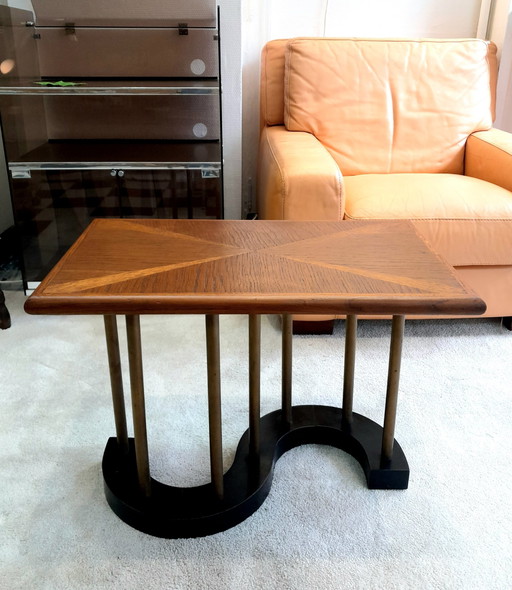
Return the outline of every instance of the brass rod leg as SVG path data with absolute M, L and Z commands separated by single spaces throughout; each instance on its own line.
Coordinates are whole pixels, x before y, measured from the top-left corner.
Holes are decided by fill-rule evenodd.
M 122 453 L 127 454 L 128 450 L 128 438 L 124 395 L 121 366 L 117 325 L 117 320 L 115 315 L 105 315 L 104 320 L 109 368 L 116 432 L 118 446 Z
M 353 398 L 354 384 L 355 362 L 357 331 L 357 315 L 347 315 L 346 319 L 345 350 L 344 373 L 343 396 L 343 402 L 342 415 L 343 425 L 348 426 L 352 424 L 353 418 L 352 414 L 353 410 Z
M 138 315 L 127 315 L 126 320 L 128 352 L 134 431 L 134 436 L 136 460 L 138 480 L 141 491 L 148 497 L 151 492 L 151 486 L 147 437 L 144 393 L 140 325 L 140 319 Z
M 284 423 L 291 424 L 292 419 L 292 322 L 292 317 L 289 313 L 282 316 L 282 412 Z
M 260 380 L 261 358 L 261 315 L 249 315 L 249 442 L 250 454 L 258 457 L 260 448 Z
M 394 436 L 396 417 L 398 390 L 400 373 L 401 357 L 405 318 L 403 315 L 393 315 L 388 375 L 385 412 L 382 445 L 382 459 L 385 461 L 390 461 L 393 454 Z
M 212 483 L 216 494 L 219 499 L 223 498 L 224 489 L 223 480 L 222 432 L 221 399 L 220 358 L 219 331 L 219 315 L 206 315 L 207 366 L 208 378 L 208 402 L 209 422 L 210 444 L 210 458 Z

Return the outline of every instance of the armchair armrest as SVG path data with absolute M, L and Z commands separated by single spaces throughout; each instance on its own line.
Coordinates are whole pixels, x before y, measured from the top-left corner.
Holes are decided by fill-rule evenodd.
M 260 143 L 258 181 L 258 211 L 261 218 L 267 219 L 316 220 L 342 220 L 344 215 L 344 192 L 341 172 L 333 158 L 321 143 L 312 134 L 301 132 L 289 132 L 282 126 L 274 126 L 263 129 Z
M 481 179 L 492 183 L 508 190 L 512 192 L 512 134 L 495 128 L 486 131 L 476 132 L 469 136 L 466 144 L 465 167 L 465 175 Z

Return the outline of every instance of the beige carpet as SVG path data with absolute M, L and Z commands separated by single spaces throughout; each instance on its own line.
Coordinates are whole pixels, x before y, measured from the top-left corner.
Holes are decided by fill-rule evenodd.
M 32 317 L 22 311 L 24 296 L 18 292 L 5 292 L 13 327 L 0 333 L 0 468 L 0 588 L 7 590 L 154 589 L 460 589 L 509 589 L 512 581 L 512 333 L 503 330 L 496 320 L 407 322 L 396 433 L 411 466 L 410 487 L 405 491 L 368 491 L 359 465 L 348 455 L 329 447 L 307 446 L 290 451 L 278 461 L 270 496 L 254 515 L 234 529 L 202 539 L 164 540 L 132 530 L 115 516 L 104 499 L 100 463 L 106 439 L 114 433 L 101 317 Z M 151 467 L 154 477 L 175 485 L 194 485 L 209 480 L 203 319 L 199 317 L 152 317 L 142 319 Z M 333 337 L 294 337 L 294 403 L 341 404 L 344 323 L 340 323 Z M 245 317 L 227 316 L 221 322 L 224 439 L 226 464 L 232 460 L 237 441 L 247 426 L 247 329 Z M 360 322 L 354 410 L 382 423 L 389 340 L 389 322 Z M 275 320 L 263 318 L 263 414 L 280 407 L 280 337 Z

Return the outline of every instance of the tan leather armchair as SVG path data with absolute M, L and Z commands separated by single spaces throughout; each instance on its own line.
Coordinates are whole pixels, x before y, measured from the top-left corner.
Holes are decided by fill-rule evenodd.
M 487 302 L 487 316 L 512 316 L 512 134 L 492 128 L 497 68 L 495 44 L 481 40 L 413 40 L 300 38 L 271 41 L 263 48 L 261 70 L 261 133 L 258 180 L 258 214 L 262 219 L 411 219 L 433 248 L 455 267 L 460 278 Z

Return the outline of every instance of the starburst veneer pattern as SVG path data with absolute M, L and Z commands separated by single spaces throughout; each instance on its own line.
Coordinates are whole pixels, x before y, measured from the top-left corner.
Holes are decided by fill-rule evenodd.
M 117 313 L 333 313 L 476 314 L 484 310 L 484 303 L 459 283 L 453 271 L 432 252 L 407 221 L 353 221 L 331 222 L 170 220 L 133 220 L 99 219 L 94 221 L 43 282 L 26 305 L 29 313 Z

